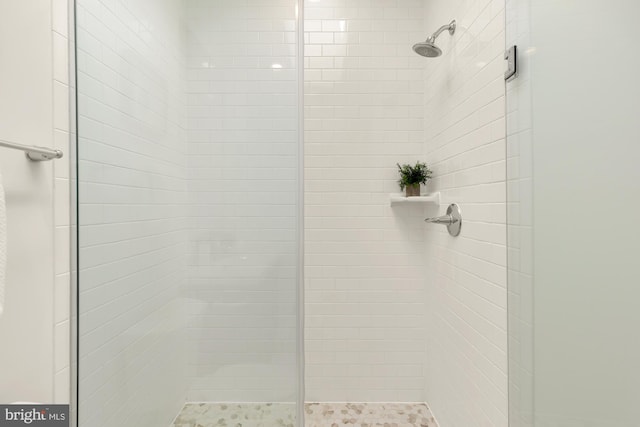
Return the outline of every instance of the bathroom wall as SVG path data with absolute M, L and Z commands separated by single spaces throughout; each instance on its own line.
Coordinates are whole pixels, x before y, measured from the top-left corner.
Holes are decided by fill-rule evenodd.
M 6 345 L 3 357 L 19 357 L 19 362 L 4 360 L 0 366 L 12 367 L 2 374 L 4 387 L 0 387 L 0 402 L 37 401 L 57 403 L 70 403 L 70 261 L 69 257 L 70 195 L 69 174 L 70 170 L 69 101 L 71 94 L 69 90 L 69 3 L 65 0 L 37 2 L 36 8 L 23 9 L 18 3 L 7 2 L 1 5 L 1 16 L 8 19 L 2 26 L 10 34 L 14 25 L 20 26 L 25 42 L 29 43 L 28 49 L 22 44 L 17 51 L 9 44 L 3 46 L 5 58 L 20 57 L 2 70 L 6 73 L 0 80 L 9 84 L 2 88 L 2 117 L 12 119 L 2 120 L 0 138 L 37 145 L 54 147 L 63 151 L 64 157 L 49 163 L 36 164 L 26 161 L 22 153 L 3 149 L 0 158 L 8 161 L 0 169 L 4 176 L 9 216 L 9 253 L 8 266 L 10 274 L 7 286 L 9 295 L 10 313 L 16 315 L 15 309 L 39 324 L 40 332 L 34 332 L 32 325 L 14 331 L 25 337 L 38 337 L 32 342 L 46 343 L 45 347 L 37 350 L 24 342 L 18 343 L 15 335 L 9 338 L 0 338 Z M 47 306 L 29 308 L 19 300 L 36 292 Z M 30 325 L 31 321 L 17 318 L 8 321 L 10 314 L 0 319 L 0 323 Z M 32 220 L 37 217 L 53 219 L 42 231 Z M 21 244 L 30 250 L 41 248 L 19 260 L 17 253 Z M 27 283 L 24 296 L 14 292 L 20 282 Z M 25 178 L 17 187 L 13 184 L 15 176 Z M 32 269 L 33 262 L 48 268 Z M 24 169 L 31 172 L 31 178 L 22 176 Z M 29 25 L 38 25 L 38 30 L 27 30 Z M 36 141 L 33 132 L 41 132 Z M 34 357 L 43 359 L 24 362 Z M 39 378 L 26 379 L 32 374 Z M 16 108 L 23 101 L 24 108 Z M 7 36 L 1 40 L 12 40 Z
M 425 133 L 424 156 L 434 170 L 433 188 L 442 192 L 441 214 L 449 203 L 459 203 L 463 214 L 462 234 L 457 239 L 449 236 L 444 226 L 429 224 L 424 227 L 425 255 L 427 273 L 425 306 L 427 347 L 426 370 L 426 398 L 440 424 L 466 426 L 478 425 L 507 426 L 507 357 L 506 224 L 505 146 L 504 25 L 504 0 L 426 0 L 424 34 L 429 34 L 442 25 L 456 18 L 458 27 L 453 38 L 444 32 L 437 42 L 444 52 L 440 58 L 425 60 Z
M 185 38 L 183 2 L 171 0 L 157 1 L 136 0 L 99 2 L 94 0 L 79 0 L 77 4 L 79 176 L 80 362 L 80 388 L 79 417 L 82 425 L 109 426 L 169 425 L 183 403 L 185 394 L 184 287 L 186 276 L 186 187 L 184 67 L 185 63 L 183 47 Z
M 411 44 L 424 38 L 422 2 L 415 0 L 381 1 L 307 0 L 305 12 L 305 170 L 306 388 L 308 401 L 424 401 L 425 319 L 423 297 L 425 278 L 422 266 L 423 236 L 422 209 L 417 206 L 390 208 L 389 193 L 398 192 L 396 163 L 421 160 L 424 138 L 423 73 L 425 60 L 412 53 Z
M 28 161 L 22 151 L 0 148 L 0 171 L 3 180 L 7 209 L 7 264 L 4 313 L 0 316 L 0 339 L 2 346 L 0 353 L 0 402 L 29 401 L 53 402 L 54 398 L 54 298 L 55 293 L 54 273 L 57 269 L 53 257 L 54 237 L 54 162 L 35 163 Z M 52 107 L 54 97 L 53 60 L 52 5 L 48 0 L 25 3 L 5 1 L 0 3 L 0 51 L 4 60 L 0 72 L 0 139 L 25 144 L 53 147 L 54 121 Z
M 295 402 L 297 381 L 296 351 L 297 309 L 296 301 L 298 253 L 298 100 L 296 12 L 296 0 L 206 1 L 189 0 L 188 6 L 187 74 L 189 229 L 188 263 L 189 267 L 188 297 L 189 401 Z

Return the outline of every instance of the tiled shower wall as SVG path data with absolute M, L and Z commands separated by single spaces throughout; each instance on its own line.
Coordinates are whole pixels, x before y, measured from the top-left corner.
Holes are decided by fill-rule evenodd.
M 423 2 L 419 0 L 368 1 L 362 0 L 307 0 L 305 4 L 305 164 L 306 381 L 307 401 L 424 401 L 424 378 L 423 365 L 425 354 L 423 293 L 425 281 L 421 255 L 423 244 L 422 210 L 418 207 L 390 208 L 389 193 L 399 192 L 395 162 L 414 162 L 422 157 L 424 135 L 423 78 L 424 60 L 412 52 L 410 45 L 425 38 L 423 27 Z
M 189 401 L 215 401 L 294 402 L 296 397 L 296 304 L 298 156 L 297 58 L 295 0 L 188 0 L 187 81 L 188 118 L 189 262 L 188 301 Z
M 465 426 L 478 425 L 507 426 L 507 340 L 505 143 L 504 28 L 504 0 L 478 0 L 468 1 L 428 0 L 426 4 L 425 33 L 431 32 L 452 19 L 457 18 L 458 30 L 452 38 L 446 32 L 437 40 L 444 53 L 442 57 L 426 61 L 425 90 L 425 157 L 435 171 L 434 185 L 442 194 L 441 213 L 449 203 L 459 203 L 463 213 L 462 235 L 457 238 L 450 237 L 443 226 L 427 225 L 424 232 L 427 273 L 426 314 L 427 336 L 426 382 L 427 400 L 440 424 Z
M 180 1 L 113 1 L 79 0 L 77 4 L 78 40 L 79 179 L 80 311 L 80 388 L 79 417 L 82 425 L 99 426 L 168 425 L 184 402 L 185 391 L 182 295 L 186 274 L 185 165 L 184 94 L 183 9 Z

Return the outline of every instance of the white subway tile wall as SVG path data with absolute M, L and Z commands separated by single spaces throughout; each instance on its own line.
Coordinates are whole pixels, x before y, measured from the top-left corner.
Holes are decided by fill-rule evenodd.
M 298 155 L 299 145 L 297 131 L 298 115 L 296 53 L 296 0 L 272 0 L 208 1 L 188 0 L 187 79 L 189 224 L 188 279 L 189 401 L 294 402 L 296 398 L 296 306 Z
M 424 33 L 428 34 L 452 19 L 457 19 L 458 29 L 452 38 L 445 32 L 437 42 L 445 54 L 437 59 L 426 59 L 425 94 L 425 157 L 434 169 L 434 187 L 442 193 L 441 213 L 449 203 L 459 203 L 463 214 L 462 235 L 457 238 L 450 237 L 445 228 L 434 224 L 426 225 L 424 233 L 427 274 L 426 310 L 427 340 L 426 381 L 427 401 L 441 425 L 476 426 L 507 426 L 507 341 L 505 139 L 504 32 L 504 0 L 475 0 L 469 1 L 427 0 Z
M 305 5 L 305 189 L 306 357 L 306 400 L 311 401 L 424 401 L 425 318 L 423 301 L 425 274 L 422 266 L 423 238 L 422 209 L 414 206 L 390 208 L 389 193 L 398 192 L 396 163 L 423 161 L 424 59 L 412 53 L 411 44 L 425 38 L 423 27 L 423 2 L 419 0 L 330 0 L 316 1 L 306 0 Z
M 185 35 L 182 3 L 171 0 L 156 1 L 138 0 L 116 1 L 78 0 L 77 7 L 79 145 L 80 333 L 80 424 L 93 427 L 169 425 L 183 403 L 186 390 L 185 382 L 183 293 L 186 273 L 186 147 L 183 43 Z

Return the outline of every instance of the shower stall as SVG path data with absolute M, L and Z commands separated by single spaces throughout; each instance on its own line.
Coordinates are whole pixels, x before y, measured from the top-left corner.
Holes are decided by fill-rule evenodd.
M 602 1 L 567 2 L 511 0 L 75 0 L 74 49 L 77 144 L 70 156 L 77 167 L 77 288 L 73 368 L 77 367 L 73 407 L 80 427 L 286 426 L 377 425 L 443 426 L 635 426 L 640 347 L 632 341 L 638 322 L 635 258 L 640 237 L 637 224 L 626 217 L 637 210 L 638 88 L 634 76 L 637 4 L 628 0 L 615 7 Z M 434 176 L 414 199 L 397 194 L 397 165 L 426 161 Z M 616 24 L 616 40 L 601 38 L 601 27 Z
M 456 372 L 463 360 L 447 357 L 461 344 L 450 339 L 462 325 L 440 324 L 449 314 L 437 311 L 449 297 L 438 291 L 427 296 L 428 283 L 447 280 L 441 273 L 447 257 L 433 256 L 452 236 L 439 224 L 424 225 L 424 217 L 438 217 L 450 203 L 463 202 L 457 184 L 436 178 L 418 204 L 389 203 L 397 189 L 397 164 L 427 158 L 438 173 L 456 167 L 439 147 L 443 114 L 453 112 L 460 97 L 448 95 L 463 82 L 434 91 L 432 82 L 442 82 L 450 60 L 474 45 L 462 36 L 484 31 L 476 9 L 439 7 L 434 15 L 423 0 L 374 1 L 328 0 L 75 0 L 77 127 L 77 416 L 80 427 L 147 426 L 216 424 L 266 426 L 325 426 L 332 417 L 436 426 L 425 401 L 443 404 L 449 396 L 432 390 L 449 389 L 442 367 Z M 495 365 L 491 380 L 506 385 L 506 353 L 501 347 L 487 358 Z M 463 228 L 471 232 L 500 217 L 491 213 L 480 221 L 472 211 Z M 498 63 L 502 48 L 497 45 L 477 53 L 477 60 Z M 501 403 L 491 402 L 493 419 L 506 420 L 506 395 Z M 488 37 L 501 37 L 500 14 L 492 14 Z M 487 324 L 505 337 L 506 315 Z M 499 90 L 478 97 L 480 104 L 500 100 Z M 489 125 L 499 119 L 500 109 L 482 117 Z M 504 142 L 499 131 L 488 140 L 497 148 Z M 472 377 L 459 378 L 456 388 L 472 382 Z M 426 346 L 427 333 L 439 344 Z M 430 38 L 411 49 L 413 42 Z

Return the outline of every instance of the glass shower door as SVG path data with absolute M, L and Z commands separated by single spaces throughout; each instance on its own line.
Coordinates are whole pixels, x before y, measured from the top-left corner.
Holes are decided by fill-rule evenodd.
M 640 253 L 640 226 L 635 219 L 640 208 L 639 191 L 640 87 L 636 71 L 640 64 L 637 49 L 639 3 L 628 0 L 611 3 L 592 0 L 574 2 L 507 0 L 507 46 L 518 44 L 520 69 L 519 77 L 507 84 L 509 284 L 510 427 L 601 426 L 630 427 L 639 425 L 637 412 L 640 348 L 637 338 L 640 313 L 637 306 L 640 295 L 640 274 L 635 264 Z
M 208 422 L 239 419 L 267 425 L 297 425 L 302 394 L 301 309 L 301 95 L 301 11 L 297 1 L 149 0 L 77 0 L 78 192 L 79 341 L 78 416 L 81 427 L 139 427 Z
M 188 222 L 187 269 L 189 351 L 192 356 L 188 371 L 189 383 L 188 401 L 295 403 L 296 395 L 298 247 L 299 151 L 298 114 L 298 41 L 295 0 L 271 2 L 239 1 L 187 1 L 186 63 Z M 283 411 L 275 417 L 289 419 L 293 409 L 280 405 L 273 411 Z

